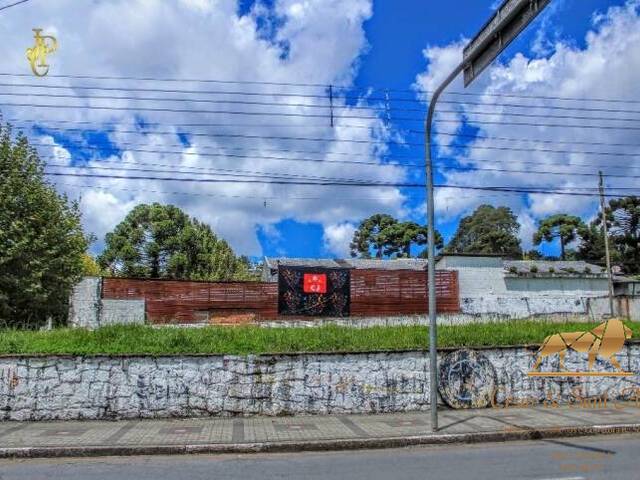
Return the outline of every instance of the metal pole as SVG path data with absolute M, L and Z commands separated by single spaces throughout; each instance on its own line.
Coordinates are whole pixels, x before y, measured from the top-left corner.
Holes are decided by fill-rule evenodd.
M 438 87 L 434 92 L 430 102 L 425 122 L 426 192 L 428 239 L 428 296 L 429 330 L 430 378 L 430 394 L 431 428 L 434 432 L 438 430 L 437 403 L 438 399 L 437 356 L 437 332 L 436 309 L 435 274 L 435 237 L 433 173 L 431 151 L 431 131 L 434 112 L 437 100 L 446 87 L 458 76 L 465 65 L 461 63 L 454 70 Z
M 610 316 L 614 318 L 614 304 L 613 295 L 614 297 L 611 265 L 609 245 L 607 224 L 606 221 L 604 187 L 603 176 L 602 171 L 599 171 L 599 185 L 600 203 L 603 226 L 604 241 L 605 247 L 606 265 L 608 277 L 609 300 L 610 312 Z

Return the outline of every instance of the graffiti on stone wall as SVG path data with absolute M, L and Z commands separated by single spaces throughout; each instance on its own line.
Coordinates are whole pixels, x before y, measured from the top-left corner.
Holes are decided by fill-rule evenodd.
M 20 382 L 20 380 L 18 376 L 15 368 L 10 368 L 0 368 L 0 389 L 5 389 L 9 391 L 9 392 L 13 392 Z
M 497 379 L 494 366 L 484 355 L 472 350 L 463 349 L 448 353 L 440 364 L 439 373 L 439 392 L 444 402 L 451 407 L 456 409 L 475 408 L 484 408 L 492 402 L 495 394 Z

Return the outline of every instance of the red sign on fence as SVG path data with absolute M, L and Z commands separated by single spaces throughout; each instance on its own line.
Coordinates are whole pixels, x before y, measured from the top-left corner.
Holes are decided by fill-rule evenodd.
M 327 281 L 326 274 L 321 274 L 305 273 L 303 279 L 304 280 L 303 289 L 304 293 L 310 293 L 323 294 L 327 292 Z

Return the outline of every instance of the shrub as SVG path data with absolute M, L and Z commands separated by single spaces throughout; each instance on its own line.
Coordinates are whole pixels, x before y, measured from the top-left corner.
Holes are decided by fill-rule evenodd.
M 536 265 L 532 265 L 530 268 L 530 272 L 533 273 L 537 273 L 538 271 L 538 267 Z

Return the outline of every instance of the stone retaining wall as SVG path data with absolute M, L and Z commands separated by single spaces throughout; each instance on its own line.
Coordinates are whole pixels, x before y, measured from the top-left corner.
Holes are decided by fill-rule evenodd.
M 408 351 L 389 353 L 272 355 L 250 356 L 140 356 L 118 357 L 97 356 L 85 357 L 0 357 L 0 420 L 101 419 L 208 416 L 213 415 L 267 415 L 395 412 L 429 410 L 429 361 L 425 352 Z M 633 394 L 630 389 L 640 386 L 640 376 L 620 378 L 605 377 L 553 379 L 527 377 L 536 349 L 519 347 L 477 350 L 493 364 L 496 378 L 476 379 L 476 389 L 494 381 L 497 405 L 512 404 L 517 401 L 542 402 L 550 396 L 560 402 L 570 401 L 577 388 L 587 396 L 607 394 L 612 399 Z M 640 372 L 640 344 L 631 343 L 617 356 L 623 368 L 632 372 Z M 567 355 L 566 368 L 572 371 L 586 370 L 586 355 L 571 352 Z M 444 374 L 442 379 L 450 392 L 460 388 L 454 375 Z M 557 369 L 557 358 L 544 360 L 543 369 Z M 613 367 L 599 360 L 596 369 L 611 371 Z M 444 351 L 439 353 L 441 359 L 449 353 Z

